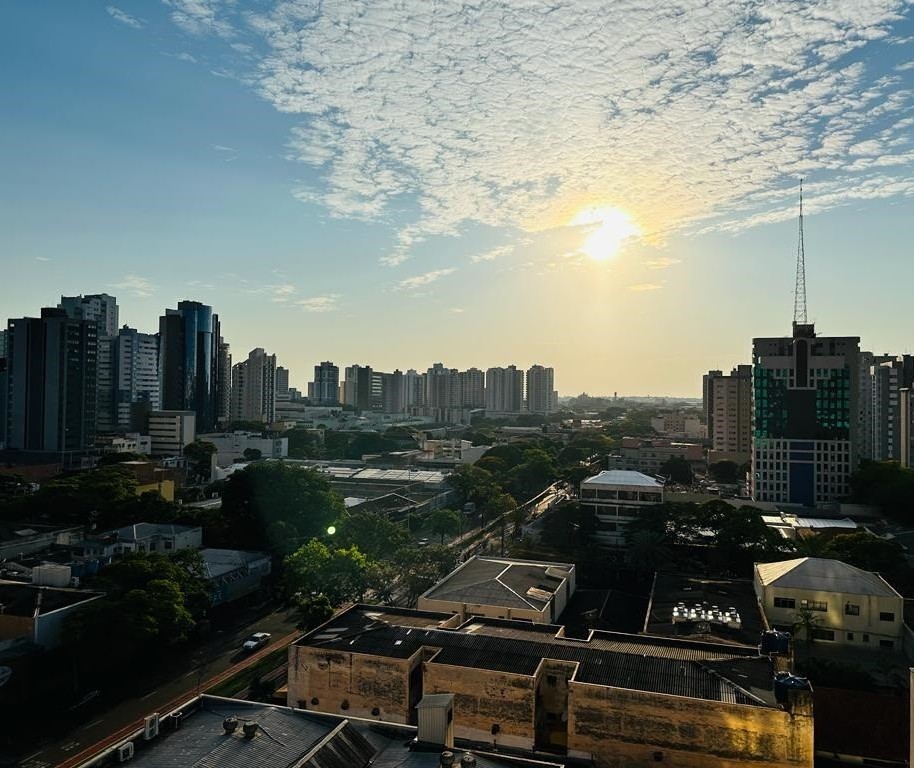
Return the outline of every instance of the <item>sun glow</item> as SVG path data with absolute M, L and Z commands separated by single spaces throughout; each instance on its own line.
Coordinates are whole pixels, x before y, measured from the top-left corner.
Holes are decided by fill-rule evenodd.
M 570 223 L 573 226 L 587 227 L 586 237 L 580 250 L 593 260 L 602 261 L 616 256 L 627 239 L 639 235 L 641 231 L 629 214 L 618 208 L 611 206 L 598 207 L 592 206 L 583 210 L 574 217 Z

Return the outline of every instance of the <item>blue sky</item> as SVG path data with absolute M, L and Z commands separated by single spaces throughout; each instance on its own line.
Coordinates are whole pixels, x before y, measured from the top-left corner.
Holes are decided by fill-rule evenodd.
M 0 305 L 6 316 L 33 314 L 63 293 L 107 291 L 119 296 L 122 322 L 152 331 L 163 308 L 187 297 L 210 302 L 219 313 L 236 358 L 258 345 L 277 353 L 302 389 L 315 362 L 367 363 L 379 368 L 553 364 L 560 393 L 698 394 L 702 371 L 747 362 L 752 336 L 787 333 L 791 318 L 797 179 L 806 176 L 808 304 L 821 333 L 858 334 L 873 351 L 914 352 L 907 315 L 914 262 L 914 29 L 911 4 L 889 0 L 736 4 L 719 0 L 680 3 L 498 0 L 472 7 L 450 2 L 181 0 L 109 3 L 11 0 L 0 11 L 0 253 L 4 266 Z

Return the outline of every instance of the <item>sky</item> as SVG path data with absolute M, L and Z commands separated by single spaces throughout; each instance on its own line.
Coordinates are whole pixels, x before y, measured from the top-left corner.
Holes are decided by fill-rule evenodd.
M 821 334 L 858 335 L 872 352 L 914 353 L 909 304 L 914 271 L 914 7 L 898 0 L 735 2 L 731 0 L 487 0 L 483 3 L 430 0 L 117 0 L 6 0 L 0 14 L 0 315 L 34 315 L 64 294 L 108 292 L 118 296 L 122 322 L 151 333 L 164 309 L 189 298 L 213 305 L 237 361 L 257 346 L 277 355 L 302 390 L 318 360 L 392 368 L 553 365 L 559 394 L 700 395 L 702 373 L 750 361 L 752 336 L 787 335 L 792 321 L 799 179 L 803 178 L 809 318 Z

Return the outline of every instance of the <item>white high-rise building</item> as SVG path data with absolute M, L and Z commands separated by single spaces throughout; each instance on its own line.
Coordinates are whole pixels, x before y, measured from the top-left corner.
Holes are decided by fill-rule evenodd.
M 263 348 L 256 348 L 249 353 L 248 359 L 233 366 L 232 370 L 231 417 L 233 421 L 250 421 L 268 423 L 275 421 L 276 394 L 276 356 L 266 354 Z
M 516 413 L 523 411 L 524 401 L 524 372 L 518 369 L 513 364 L 504 368 L 489 368 L 486 372 L 486 410 L 492 412 Z
M 119 432 L 140 431 L 145 427 L 134 417 L 137 404 L 144 403 L 147 410 L 158 411 L 161 405 L 158 364 L 158 337 L 154 334 L 141 333 L 124 325 L 108 345 L 113 370 L 115 427 Z
M 550 413 L 554 408 L 553 398 L 554 394 L 554 369 L 544 367 L 540 365 L 534 365 L 527 370 L 526 377 L 527 409 L 530 413 L 545 414 Z
M 467 408 L 485 408 L 485 373 L 480 369 L 473 367 L 458 373 L 460 385 L 460 400 L 456 405 Z

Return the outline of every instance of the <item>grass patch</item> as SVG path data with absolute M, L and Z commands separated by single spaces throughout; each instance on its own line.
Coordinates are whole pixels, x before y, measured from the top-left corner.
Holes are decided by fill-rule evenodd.
M 256 663 L 242 670 L 235 675 L 206 690 L 208 694 L 225 697 L 231 697 L 248 688 L 254 681 L 287 663 L 288 655 L 288 647 L 283 647 L 274 650 Z

